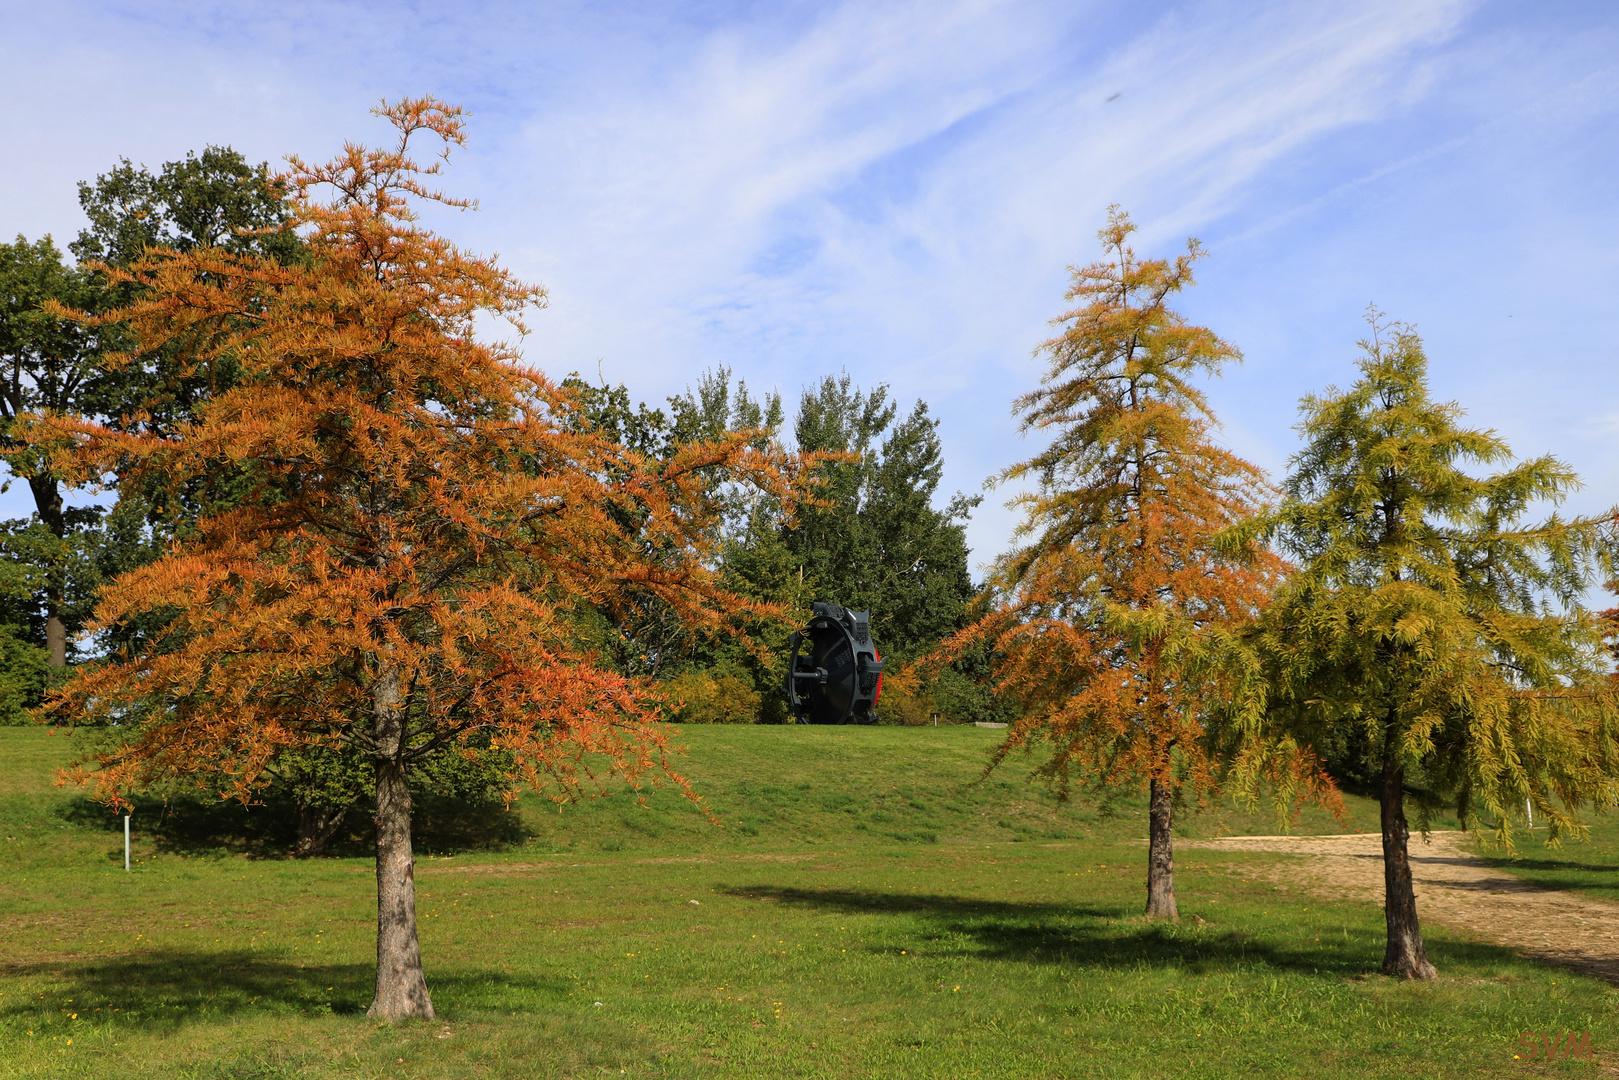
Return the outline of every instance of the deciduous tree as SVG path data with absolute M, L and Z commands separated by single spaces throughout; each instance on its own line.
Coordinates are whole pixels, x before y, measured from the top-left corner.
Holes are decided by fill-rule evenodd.
M 29 486 L 36 505 L 35 520 L 5 523 L 5 555 L 27 551 L 36 585 L 27 622 L 53 667 L 68 663 L 92 598 L 106 571 L 149 559 L 162 545 L 141 534 L 141 522 L 153 508 L 137 493 L 130 493 L 112 518 L 72 497 L 38 450 L 13 440 L 8 430 L 17 416 L 30 413 L 66 415 L 117 424 L 122 416 L 141 416 L 143 424 L 184 416 L 208 388 L 195 379 L 180 379 L 161 351 L 142 352 L 142 362 L 107 367 L 102 359 L 117 346 L 122 330 L 116 323 L 74 321 L 41 309 L 49 301 L 83 312 L 105 309 L 130 299 L 133 282 L 113 284 L 95 268 L 104 264 L 126 265 L 155 248 L 182 252 L 203 245 L 266 254 L 286 261 L 300 258 L 301 244 L 288 226 L 289 208 L 265 165 L 251 166 L 233 149 L 212 146 L 153 172 L 124 160 L 113 170 L 79 186 L 80 201 L 91 223 L 69 247 L 81 263 L 67 263 L 50 238 L 0 245 L 0 460 Z M 140 637 L 141 627 L 119 626 L 101 635 L 106 643 Z M 186 507 L 158 508 L 169 532 Z
M 149 351 L 170 350 L 189 378 L 229 364 L 234 377 L 172 426 L 41 421 L 42 438 L 70 435 L 80 476 L 125 462 L 126 485 L 199 485 L 196 526 L 156 562 L 128 573 L 106 590 L 96 615 L 105 624 L 158 608 L 173 611 L 154 647 L 79 673 L 50 707 L 130 726 L 135 737 L 78 774 L 110 801 L 158 775 L 189 776 L 248 800 L 282 748 L 356 746 L 371 760 L 376 794 L 377 980 L 371 1015 L 390 1019 L 434 1015 L 420 961 L 415 917 L 409 767 L 476 742 L 511 755 L 516 780 L 563 799 L 608 772 L 631 779 L 669 774 L 655 687 L 601 667 L 577 642 L 571 608 L 615 608 L 627 591 L 650 591 L 692 624 L 715 628 L 744 603 L 717 588 L 705 476 L 723 467 L 792 496 L 774 460 L 748 447 L 749 432 L 689 445 L 666 461 L 651 461 L 571 422 L 577 402 L 503 346 L 474 335 L 480 314 L 518 319 L 545 294 L 419 226 L 412 206 L 421 199 L 465 206 L 427 186 L 440 165 L 421 167 L 409 156 L 412 139 L 435 135 L 456 146 L 464 139 L 459 110 L 423 98 L 384 107 L 400 138 L 383 151 L 350 145 L 327 166 L 293 160 L 286 178 L 307 257 L 296 262 L 215 246 L 152 252 L 115 276 L 136 287 L 133 303 L 107 316 L 130 326 L 136 364 Z M 210 476 L 230 485 L 228 494 L 209 490 Z M 640 524 L 625 531 L 621 510 Z
M 100 362 L 103 334 L 95 327 L 44 309 L 51 302 L 77 309 L 96 307 L 99 292 L 88 274 L 65 262 L 49 236 L 32 244 L 20 235 L 13 244 L 0 244 L 0 456 L 11 474 L 25 479 L 35 503 L 41 534 L 20 540 L 38 560 L 38 610 L 43 623 L 43 645 L 50 664 L 59 669 L 68 663 L 70 633 L 78 628 L 70 612 L 70 568 L 76 560 L 75 535 L 96 518 L 95 513 L 68 505 L 60 476 L 51 467 L 43 450 L 16 437 L 18 417 L 34 414 L 105 416 L 109 399 Z
M 1236 349 L 1168 307 L 1172 296 L 1193 283 L 1192 267 L 1202 251 L 1194 240 L 1176 260 L 1139 259 L 1127 243 L 1134 224 L 1115 206 L 1100 233 L 1106 259 L 1074 270 L 1067 299 L 1079 303 L 1054 321 L 1063 331 L 1040 347 L 1049 364 L 1040 387 L 1016 400 L 1024 431 L 1050 435 L 1050 447 L 1001 474 L 1002 483 L 1031 482 L 1033 489 L 1012 502 L 1023 511 L 1019 546 L 1000 558 L 990 573 L 980 619 L 948 643 L 953 650 L 987 642 L 996 650 L 995 685 L 1022 709 L 997 757 L 1042 743 L 1052 755 L 1041 771 L 1065 790 L 1073 777 L 1106 785 L 1140 783 L 1150 791 L 1146 914 L 1176 918 L 1172 855 L 1173 806 L 1183 789 L 1205 792 L 1215 784 L 1218 764 L 1206 722 L 1237 694 L 1241 678 L 1219 662 L 1231 649 L 1233 632 L 1257 615 L 1282 567 L 1255 544 L 1223 554 L 1213 549 L 1212 538 L 1256 509 L 1266 489 L 1260 471 L 1214 441 L 1212 411 L 1194 380 L 1240 358 Z M 1320 783 L 1306 762 L 1304 783 Z
M 1349 731 L 1377 765 L 1385 871 L 1387 942 L 1382 971 L 1391 976 L 1432 978 L 1417 915 L 1408 850 L 1407 800 L 1415 797 L 1424 829 L 1430 810 L 1448 800 L 1468 825 L 1487 824 L 1507 843 L 1527 800 L 1556 836 L 1580 828 L 1574 811 L 1586 800 L 1610 807 L 1619 795 L 1619 719 L 1603 653 L 1600 623 L 1580 607 L 1601 541 L 1598 521 L 1552 517 L 1533 525 L 1522 520 L 1535 503 L 1559 503 L 1578 483 L 1573 471 L 1549 455 L 1515 464 L 1499 435 L 1459 425 L 1460 408 L 1430 400 L 1423 343 L 1409 326 L 1382 323 L 1374 313 L 1355 385 L 1302 400 L 1304 449 L 1294 457 L 1282 502 L 1232 533 L 1246 544 L 1273 538 L 1299 564 L 1265 614 L 1257 640 L 1269 673 L 1271 708 L 1289 714 L 1289 724 L 1318 742 Z M 1462 471 L 1466 461 L 1503 470 L 1483 478 Z

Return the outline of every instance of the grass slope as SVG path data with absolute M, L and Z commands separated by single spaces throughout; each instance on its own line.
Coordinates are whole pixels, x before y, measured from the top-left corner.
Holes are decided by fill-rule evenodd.
M 370 861 L 356 855 L 301 862 L 262 857 L 285 831 L 269 814 L 184 805 L 137 810 L 137 871 L 121 872 L 121 835 L 104 813 L 48 783 L 50 769 L 71 755 L 67 737 L 32 729 L 0 729 L 0 1077 L 533 1077 L 537 1076 L 744 1077 L 1309 1077 L 1593 1075 L 1592 1062 L 1545 1064 L 1513 1059 L 1519 1031 L 1588 1029 L 1599 1056 L 1619 1043 L 1614 990 L 1433 930 L 1428 944 L 1445 977 L 1428 986 L 1381 980 L 1382 916 L 1372 905 L 1305 902 L 1234 873 L 1240 857 L 1199 851 L 1178 861 L 1181 925 L 1142 923 L 1143 857 L 1140 801 L 1056 803 L 1016 761 L 977 783 L 996 736 L 977 729 L 844 729 L 725 727 L 685 729 L 686 769 L 726 827 L 717 829 L 665 791 L 643 808 L 620 796 L 560 809 L 538 800 L 451 818 L 424 832 L 418 874 L 424 957 L 441 1022 L 390 1027 L 368 1023 L 374 907 Z M 1275 832 L 1274 819 L 1219 806 L 1182 819 L 1187 833 Z M 1352 804 L 1355 825 L 1375 828 L 1375 808 Z M 1314 813 L 1299 828 L 1326 832 L 1330 820 Z

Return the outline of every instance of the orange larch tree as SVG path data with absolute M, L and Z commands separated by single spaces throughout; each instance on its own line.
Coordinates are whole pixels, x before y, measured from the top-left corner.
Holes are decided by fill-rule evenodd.
M 652 462 L 574 422 L 575 401 L 512 351 L 474 336 L 480 314 L 519 320 L 545 293 L 419 226 L 414 203 L 465 205 L 426 186 L 441 162 L 424 168 L 409 157 L 413 138 L 438 136 L 447 151 L 464 140 L 460 110 L 423 98 L 378 109 L 399 130 L 397 145 L 383 151 L 353 145 L 324 167 L 293 160 L 285 177 L 309 258 L 295 266 L 217 248 L 150 252 L 121 275 L 138 285 L 139 302 L 105 317 L 128 322 L 140 350 L 183 350 L 187 377 L 231 371 L 188 423 L 163 432 L 142 429 L 137 416 L 115 429 L 61 418 L 44 420 L 41 440 L 71 436 L 78 476 L 101 476 L 116 463 L 125 483 L 198 484 L 213 506 L 166 556 L 105 589 L 97 615 L 103 625 L 149 610 L 174 613 L 156 647 L 81 673 L 47 708 L 129 726 L 133 737 L 76 774 L 112 802 L 159 776 L 190 776 L 246 801 L 282 748 L 351 745 L 369 757 L 376 773 L 377 974 L 372 1017 L 432 1017 L 417 941 L 408 766 L 478 741 L 506 750 L 517 764 L 513 780 L 563 799 L 608 777 L 672 779 L 655 687 L 608 671 L 577 644 L 575 608 L 614 609 L 628 595 L 654 595 L 694 627 L 715 629 L 751 607 L 717 586 L 712 478 L 719 469 L 789 500 L 793 492 L 779 455 L 749 446 L 750 431 L 684 446 L 667 461 Z
M 1146 914 L 1176 918 L 1172 859 L 1172 808 L 1185 789 L 1203 793 L 1214 788 L 1222 758 L 1208 722 L 1216 715 L 1252 715 L 1264 699 L 1251 665 L 1226 662 L 1241 651 L 1234 632 L 1258 613 L 1283 566 L 1258 545 L 1221 554 L 1211 539 L 1256 509 L 1267 488 L 1259 470 L 1213 441 L 1213 414 L 1193 379 L 1241 357 L 1205 327 L 1190 325 L 1167 305 L 1172 295 L 1191 284 L 1198 243 L 1173 261 L 1138 259 L 1126 242 L 1135 225 L 1115 206 L 1100 234 L 1107 258 L 1073 271 L 1067 299 L 1079 304 L 1053 322 L 1063 331 L 1040 347 L 1050 364 L 1040 387 L 1015 401 L 1025 432 L 1051 433 L 1050 447 L 1002 474 L 1000 482 L 1032 482 L 1033 490 L 1012 502 L 1023 511 L 1018 546 L 997 561 L 987 581 L 978 620 L 947 644 L 953 650 L 989 643 L 997 656 L 994 683 L 1022 709 L 996 759 L 1043 743 L 1052 755 L 1040 770 L 1065 793 L 1074 779 L 1109 786 L 1140 782 L 1149 789 L 1150 816 Z M 1318 769 L 1280 778 L 1292 790 L 1325 782 Z

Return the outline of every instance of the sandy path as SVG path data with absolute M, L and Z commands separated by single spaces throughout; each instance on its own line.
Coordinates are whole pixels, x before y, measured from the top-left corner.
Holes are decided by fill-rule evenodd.
M 1420 920 L 1461 929 L 1529 956 L 1563 964 L 1619 984 L 1619 905 L 1568 893 L 1544 889 L 1492 868 L 1473 855 L 1464 833 L 1434 832 L 1425 844 L 1418 833 L 1412 836 L 1410 852 Z M 1381 840 L 1377 833 L 1337 836 L 1238 837 L 1196 841 L 1177 840 L 1176 848 L 1274 852 L 1301 856 L 1284 864 L 1251 867 L 1252 875 L 1328 898 L 1358 898 L 1381 904 L 1383 896 Z

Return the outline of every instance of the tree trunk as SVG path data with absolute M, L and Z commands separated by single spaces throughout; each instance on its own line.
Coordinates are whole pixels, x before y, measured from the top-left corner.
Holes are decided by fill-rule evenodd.
M 378 901 L 376 993 L 367 1014 L 371 1018 L 391 1020 L 433 1019 L 435 1015 L 425 981 L 420 956 L 415 907 L 410 793 L 403 759 L 403 705 L 398 671 L 382 671 L 373 687 L 374 720 L 377 746 L 376 775 L 377 816 L 376 865 Z
M 293 851 L 295 857 L 304 858 L 323 854 L 343 823 L 349 807 L 314 806 L 305 804 L 299 806 L 299 829 L 297 842 Z
M 1381 818 L 1384 859 L 1387 941 L 1382 974 L 1411 979 L 1433 979 L 1438 972 L 1426 957 L 1420 931 L 1408 851 L 1409 831 L 1403 807 L 1403 772 L 1392 750 L 1386 750 L 1381 795 Z
M 57 668 L 66 667 L 66 629 L 62 614 L 65 603 L 64 567 L 60 563 L 62 553 L 58 552 L 57 563 L 49 568 L 46 584 L 45 607 L 46 621 L 45 632 L 48 663 Z M 65 543 L 66 526 L 63 502 L 58 484 L 53 476 L 42 474 L 29 477 L 28 481 L 41 522 L 58 541 Z
M 1150 918 L 1177 919 L 1178 913 L 1174 891 L 1172 837 L 1172 794 L 1170 784 L 1155 777 L 1150 783 L 1148 868 L 1146 916 Z

